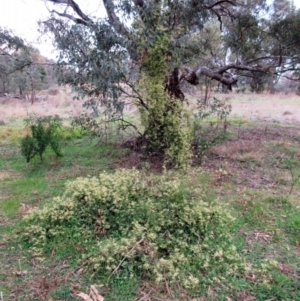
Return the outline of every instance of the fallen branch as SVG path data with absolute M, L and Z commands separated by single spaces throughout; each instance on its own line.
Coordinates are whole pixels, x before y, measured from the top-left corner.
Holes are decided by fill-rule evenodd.
M 108 280 L 109 282 L 109 280 L 112 276 L 112 275 L 116 274 L 122 264 L 128 257 L 137 246 L 144 241 L 144 238 L 142 238 L 142 239 L 135 243 L 128 253 L 127 253 L 124 257 L 120 262 L 118 265 L 113 271 L 109 277 Z

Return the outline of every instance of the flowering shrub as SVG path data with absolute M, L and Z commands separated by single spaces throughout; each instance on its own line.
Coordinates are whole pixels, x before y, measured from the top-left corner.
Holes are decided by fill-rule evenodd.
M 136 277 L 141 276 L 159 283 L 166 280 L 171 283 L 179 281 L 187 288 L 194 288 L 205 279 L 212 282 L 215 274 L 220 273 L 225 277 L 234 274 L 241 266 L 236 250 L 230 243 L 229 225 L 234 220 L 225 207 L 217 202 L 205 200 L 205 190 L 198 186 L 191 190 L 187 189 L 187 180 L 182 174 L 168 172 L 159 176 L 146 174 L 136 170 L 120 170 L 113 174 L 104 173 L 97 177 L 80 178 L 68 183 L 64 195 L 41 209 L 33 209 L 25 218 L 24 230 L 21 235 L 24 242 L 25 240 L 35 256 L 41 257 L 54 250 L 75 246 L 73 251 L 68 251 L 80 261 L 88 261 L 90 267 L 101 277 L 106 280 L 116 276 Z

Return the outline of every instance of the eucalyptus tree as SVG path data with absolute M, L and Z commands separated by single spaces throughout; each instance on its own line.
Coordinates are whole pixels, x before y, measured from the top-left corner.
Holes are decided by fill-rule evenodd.
M 293 1 L 287 0 L 275 0 L 267 6 L 267 1 L 263 0 L 253 0 L 245 2 L 246 4 L 234 8 L 231 12 L 230 19 L 226 19 L 223 33 L 224 41 L 224 45 L 230 52 L 232 62 L 255 67 L 250 73 L 247 69 L 239 69 L 239 78 L 243 75 L 251 79 L 249 81 L 253 91 L 260 92 L 264 90 L 267 85 L 270 90 L 274 89 L 274 85 L 282 75 L 286 76 L 290 72 L 294 73 L 298 71 L 300 59 L 299 53 L 299 38 L 298 31 L 300 11 L 295 8 Z
M 9 30 L 0 27 L 0 92 L 5 93 L 9 93 L 10 83 L 10 76 L 17 68 L 21 67 L 20 63 L 17 67 L 15 64 L 15 58 L 14 56 L 19 49 L 24 49 L 25 45 L 22 39 L 15 35 Z M 26 65 L 26 62 L 22 62 L 22 65 Z
M 29 46 L 19 37 L 9 30 L 0 28 L 0 92 L 7 93 L 17 92 L 22 98 L 28 96 L 33 101 L 35 98 L 36 91 L 44 88 L 46 81 L 47 73 L 44 64 L 46 60 L 40 55 L 38 50 Z
M 9 87 L 10 83 L 8 74 L 10 73 L 11 67 L 11 61 L 5 57 L 1 56 L 0 57 L 0 94 L 4 94 L 9 92 Z
M 121 108 L 120 97 L 121 93 L 130 94 L 138 107 L 145 130 L 143 137 L 148 153 L 162 154 L 178 165 L 184 164 L 189 156 L 190 138 L 188 113 L 184 109 L 183 105 L 185 97 L 181 85 L 185 81 L 193 85 L 199 84 L 200 77 L 206 77 L 224 84 L 230 88 L 237 83 L 239 72 L 244 74 L 278 72 L 278 66 L 282 67 L 280 73 L 289 68 L 290 61 L 273 47 L 264 49 L 262 42 L 268 37 L 270 41 L 274 38 L 269 34 L 270 24 L 266 23 L 259 9 L 265 5 L 264 0 L 257 1 L 249 13 L 249 4 L 254 1 L 213 0 L 101 0 L 106 12 L 106 18 L 97 18 L 86 14 L 74 0 L 45 0 L 54 4 L 54 8 L 49 19 L 41 23 L 45 31 L 49 31 L 54 34 L 56 47 L 60 50 L 59 64 L 62 68 L 61 81 L 75 87 L 80 95 L 98 97 L 103 104 L 111 108 Z M 225 53 L 223 60 L 213 61 L 216 57 L 209 40 L 202 39 L 205 25 L 214 22 L 219 25 L 219 29 L 226 28 L 220 35 L 220 49 Z M 209 50 L 211 56 L 208 64 L 200 57 Z M 193 62 L 184 59 L 194 57 Z M 229 48 L 229 54 L 225 48 Z

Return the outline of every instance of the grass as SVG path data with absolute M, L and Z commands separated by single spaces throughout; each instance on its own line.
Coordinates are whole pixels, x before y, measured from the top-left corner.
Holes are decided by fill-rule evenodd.
M 291 194 L 289 194 L 292 182 L 300 171 L 299 161 L 300 145 L 300 133 L 298 125 L 271 123 L 255 124 L 243 117 L 232 118 L 229 139 L 209 151 L 203 161 L 203 174 L 196 176 L 194 168 L 187 183 L 188 187 L 204 187 L 209 194 L 209 199 L 215 198 L 228 207 L 236 219 L 231 225 L 232 243 L 242 257 L 247 269 L 238 273 L 234 277 L 210 284 L 205 284 L 205 276 L 198 290 L 189 291 L 171 283 L 155 284 L 141 277 L 130 279 L 124 274 L 113 279 L 108 286 L 101 286 L 98 278 L 94 273 L 87 270 L 85 265 L 77 266 L 68 250 L 80 254 L 82 245 L 73 245 L 66 248 L 65 242 L 61 242 L 63 247 L 55 249 L 42 263 L 29 257 L 19 243 L 8 243 L 8 238 L 13 237 L 19 228 L 18 220 L 31 208 L 44 205 L 64 191 L 65 183 L 80 176 L 97 175 L 103 171 L 116 169 L 118 160 L 126 160 L 125 151 L 113 145 L 98 145 L 96 141 L 85 135 L 74 135 L 67 132 L 64 138 L 63 157 L 57 159 L 52 151 L 47 151 L 43 164 L 36 157 L 27 165 L 24 158 L 20 155 L 18 143 L 23 134 L 18 122 L 0 127 L 0 258 L 0 291 L 6 300 L 80 300 L 75 294 L 79 292 L 89 293 L 90 286 L 94 284 L 101 295 L 108 301 L 119 300 L 235 300 L 239 301 L 252 300 L 300 300 L 300 183 L 296 180 Z M 297 100 L 290 100 L 294 106 Z
M 35 206 L 41 202 L 45 202 L 62 193 L 66 181 L 71 180 L 79 176 L 88 175 L 95 175 L 101 171 L 112 168 L 114 158 L 125 152 L 111 145 L 101 146 L 97 146 L 97 141 L 87 136 L 84 136 L 73 139 L 66 139 L 63 148 L 63 157 L 57 158 L 51 150 L 46 150 L 44 162 L 41 162 L 37 156 L 28 164 L 25 163 L 25 159 L 21 156 L 18 143 L 11 140 L 5 140 L 0 146 L 0 150 L 1 154 L 0 159 L 0 178 L 1 180 L 0 185 L 2 193 L 1 197 L 0 208 L 3 216 L 12 217 L 18 213 L 21 203 L 30 206 Z M 15 134 L 15 131 L 10 132 Z
M 19 245 L 7 246 L 6 241 L 16 230 L 18 220 L 32 207 L 40 206 L 51 201 L 53 197 L 61 195 L 64 190 L 65 183 L 79 176 L 95 175 L 104 170 L 111 170 L 114 166 L 115 159 L 124 154 L 124 150 L 112 145 L 98 145 L 97 140 L 85 135 L 70 134 L 70 130 L 66 131 L 63 148 L 63 157 L 57 158 L 52 151 L 46 151 L 43 163 L 36 157 L 28 165 L 20 154 L 19 143 L 23 130 L 14 125 L 0 128 L 1 139 L 0 148 L 0 236 L 0 257 L 5 259 L 0 262 L 0 289 L 5 301 L 8 295 L 10 300 L 42 300 L 51 291 L 55 300 L 74 300 L 74 294 L 70 292 L 70 287 L 66 280 L 62 282 L 62 287 L 57 287 L 56 278 L 61 271 L 62 262 L 52 261 L 46 262 L 45 267 L 29 266 Z M 57 273 L 45 278 L 41 278 L 45 272 L 52 272 L 51 268 L 57 268 Z M 10 292 L 17 287 L 14 293 Z M 27 287 L 22 287 L 25 282 Z

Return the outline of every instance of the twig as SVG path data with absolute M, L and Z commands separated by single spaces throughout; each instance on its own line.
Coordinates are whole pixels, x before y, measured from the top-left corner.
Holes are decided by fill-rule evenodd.
M 293 169 L 293 165 L 289 160 L 287 163 L 287 167 L 290 173 L 291 177 L 291 186 L 288 194 L 286 198 L 288 198 L 292 193 L 296 184 L 299 182 L 300 178 L 300 173 L 297 174 Z M 293 160 L 294 158 L 294 154 L 291 159 Z
M 114 275 L 116 273 L 122 264 L 128 257 L 129 255 L 136 247 L 138 245 L 144 241 L 144 238 L 142 238 L 142 239 L 135 243 L 128 253 L 124 256 L 124 257 L 120 262 L 118 265 L 113 271 L 109 277 L 108 280 L 108 282 L 112 275 Z
M 146 301 L 147 299 L 150 300 L 148 298 L 154 289 L 152 287 L 149 292 L 146 294 L 142 292 L 144 294 L 143 297 L 142 297 L 136 301 Z
M 90 260 L 92 256 L 90 256 L 82 263 L 84 264 L 82 264 L 78 267 L 69 272 L 64 278 L 65 281 L 68 280 L 69 277 L 77 271 L 79 270 L 86 265 L 87 265 Z
M 20 259 L 18 259 L 19 271 L 21 272 L 22 271 L 21 267 L 21 263 Z
M 171 291 L 169 286 L 167 280 L 165 280 L 165 284 L 168 295 L 172 297 L 173 298 L 174 297 L 172 292 Z

